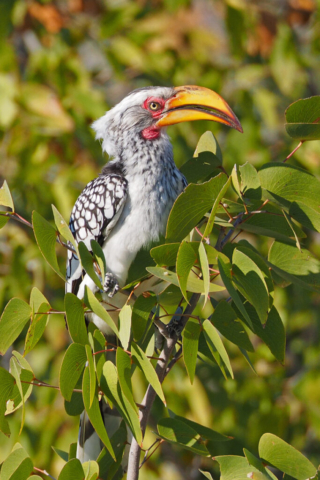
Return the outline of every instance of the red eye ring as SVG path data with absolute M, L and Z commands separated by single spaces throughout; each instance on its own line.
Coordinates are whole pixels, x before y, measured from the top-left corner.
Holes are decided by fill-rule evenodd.
M 163 109 L 165 105 L 165 101 L 163 99 L 154 97 L 148 97 L 144 102 L 142 106 L 142 107 L 150 112 L 154 116 L 156 116 L 160 114 Z

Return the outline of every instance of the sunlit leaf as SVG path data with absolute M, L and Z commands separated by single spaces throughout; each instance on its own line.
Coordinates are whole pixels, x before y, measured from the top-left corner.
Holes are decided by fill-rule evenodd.
M 37 243 L 42 254 L 45 259 L 54 271 L 58 274 L 61 279 L 66 280 L 60 271 L 57 259 L 55 248 L 57 236 L 57 232 L 48 221 L 43 218 L 40 214 L 34 211 L 32 217 L 33 228 Z
M 213 315 L 211 317 L 211 321 L 213 324 L 220 332 L 223 336 L 241 348 L 242 348 L 253 353 L 254 349 L 246 331 L 241 323 L 238 318 L 237 315 L 230 305 L 230 304 L 225 301 L 220 301 L 214 311 Z
M 160 382 L 153 366 L 150 361 L 140 347 L 136 343 L 132 343 L 131 347 L 131 351 L 133 360 L 137 363 L 144 374 L 149 383 L 151 384 L 155 391 L 162 401 L 166 404 L 164 396 Z
M 127 350 L 129 345 L 131 330 L 132 310 L 131 306 L 127 305 L 124 305 L 121 310 L 119 314 L 119 338 L 123 348 Z
M 65 302 L 66 318 L 68 326 L 69 333 L 71 337 L 74 342 L 83 345 L 88 344 L 88 336 L 86 327 L 85 323 L 84 310 L 83 305 L 81 300 L 77 298 L 74 294 L 70 293 L 66 293 L 65 298 Z
M 183 336 L 182 334 L 183 342 L 183 357 L 184 361 L 191 383 L 193 383 L 195 372 L 197 358 L 199 338 L 201 329 L 201 324 L 200 326 L 199 321 L 190 317 L 183 331 Z
M 6 181 L 4 179 L 4 181 L 0 189 L 0 205 L 3 206 L 9 207 L 14 213 L 14 205 L 12 197 L 10 190 Z
M 60 389 L 62 395 L 67 401 L 71 400 L 72 393 L 82 373 L 84 368 L 87 361 L 87 357 L 85 347 L 79 344 L 73 343 L 68 348 L 64 356 L 61 367 L 60 372 L 60 377 L 59 381 Z
M 288 135 L 295 139 L 302 141 L 311 140 L 320 140 L 320 117 L 319 113 L 320 109 L 320 96 L 314 96 L 308 98 L 299 100 L 291 104 L 285 111 L 286 121 L 285 127 Z
M 9 301 L 4 310 L 1 317 L 0 324 L 0 354 L 4 355 L 7 350 L 17 338 L 20 334 L 25 326 L 28 322 L 30 318 L 32 311 L 31 307 L 25 302 L 17 298 L 14 298 Z
M 92 404 L 90 407 L 91 395 L 90 376 L 88 367 L 86 367 L 83 375 L 82 392 L 85 408 L 91 423 L 93 426 L 97 434 L 113 458 L 115 459 L 115 455 L 102 418 L 97 394 L 94 395 Z
M 21 445 L 17 443 L 8 457 L 7 457 L 2 465 L 1 472 L 1 480 L 27 480 L 33 469 L 33 464 L 31 459 L 27 453 Z
M 214 354 L 214 349 L 218 352 L 221 358 L 228 370 L 230 374 L 231 378 L 234 378 L 233 372 L 228 354 L 227 353 L 222 341 L 217 331 L 214 327 L 209 320 L 204 320 L 203 326 L 205 337 L 210 350 L 213 350 Z
M 207 211 L 208 212 L 213 207 L 219 194 L 226 183 L 227 178 L 225 174 L 221 173 L 207 182 L 197 185 L 193 184 L 189 185 L 176 201 L 170 213 L 167 225 L 166 240 L 167 243 L 171 243 L 183 240 L 186 236 L 200 221 Z
M 173 444 L 177 444 L 188 450 L 190 450 L 194 453 L 205 456 L 209 456 L 209 453 L 205 446 L 202 442 L 200 436 L 195 430 L 185 423 L 179 420 L 170 418 L 164 418 L 159 421 L 157 426 L 159 435 L 162 438 Z
M 309 460 L 297 450 L 293 447 L 275 435 L 266 432 L 261 438 L 259 444 L 259 454 L 262 459 L 269 464 L 277 468 L 281 471 L 289 475 L 298 480 L 305 480 L 316 475 L 317 470 Z

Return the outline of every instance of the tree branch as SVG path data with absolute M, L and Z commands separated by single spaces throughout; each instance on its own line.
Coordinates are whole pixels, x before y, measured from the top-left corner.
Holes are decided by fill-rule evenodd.
M 158 376 L 160 383 L 162 383 L 167 373 L 167 367 L 174 350 L 174 348 L 178 340 L 177 335 L 172 338 L 165 338 L 165 344 L 158 361 L 156 368 L 156 372 Z M 139 474 L 140 457 L 141 447 L 133 437 L 130 448 L 127 475 L 127 480 L 138 480 Z M 156 393 L 150 384 L 149 385 L 141 405 L 145 408 L 140 410 L 140 424 L 143 437 L 146 429 L 151 409 L 155 399 Z M 190 300 L 190 304 L 187 306 L 181 319 L 181 326 L 184 328 L 189 318 L 197 304 L 201 294 L 194 293 Z M 170 370 L 173 365 L 170 364 Z

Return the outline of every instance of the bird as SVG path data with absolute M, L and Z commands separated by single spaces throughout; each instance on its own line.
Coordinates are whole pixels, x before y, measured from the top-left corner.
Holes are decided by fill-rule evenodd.
M 71 213 L 69 226 L 76 242 L 84 242 L 89 251 L 92 251 L 91 240 L 97 241 L 102 248 L 106 261 L 106 271 L 105 278 L 100 280 L 103 287 L 102 298 L 117 297 L 119 290 L 125 285 L 129 268 L 137 253 L 141 248 L 146 247 L 164 235 L 169 214 L 174 202 L 187 186 L 187 181 L 174 163 L 172 144 L 166 130 L 168 126 L 183 122 L 202 120 L 211 120 L 228 126 L 242 132 L 241 124 L 225 100 L 214 91 L 204 87 L 188 85 L 179 87 L 151 86 L 134 90 L 115 106 L 92 124 L 96 139 L 101 142 L 102 150 L 109 155 L 110 160 L 103 168 L 99 176 L 88 183 L 76 201 Z M 70 249 L 68 253 L 66 277 L 66 292 L 71 292 L 82 300 L 86 286 L 94 293 L 100 290 L 82 267 L 80 261 L 75 252 Z M 84 446 L 85 440 L 84 436 L 93 438 L 93 430 L 87 422 L 86 435 L 82 424 L 82 439 L 78 445 L 77 457 L 82 461 L 98 458 L 90 451 L 95 449 L 98 441 L 96 436 L 93 449 Z M 94 314 L 86 316 L 106 335 L 110 333 L 104 321 Z M 101 414 L 107 413 L 108 407 L 104 406 L 105 411 Z

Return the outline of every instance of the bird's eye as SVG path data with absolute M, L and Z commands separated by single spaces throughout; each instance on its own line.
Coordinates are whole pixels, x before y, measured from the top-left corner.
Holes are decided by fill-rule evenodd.
M 155 111 L 159 110 L 160 106 L 161 107 L 160 103 L 153 101 L 149 103 L 149 109 L 153 111 Z

